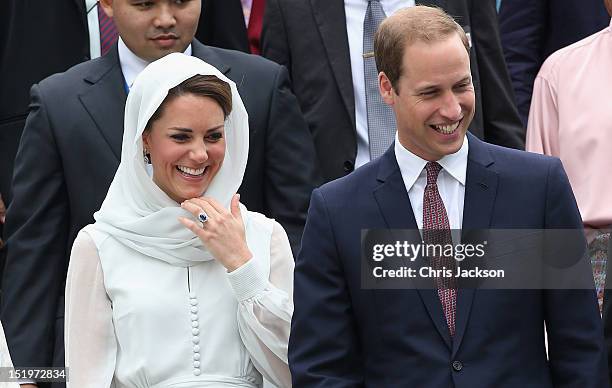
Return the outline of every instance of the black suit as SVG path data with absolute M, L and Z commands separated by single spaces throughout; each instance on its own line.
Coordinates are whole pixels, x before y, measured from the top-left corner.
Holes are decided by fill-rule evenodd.
M 99 209 L 119 163 L 123 124 L 123 113 L 126 95 L 116 47 L 105 56 L 77 65 L 64 73 L 51 76 L 32 88 L 32 103 L 17 155 L 13 184 L 14 198 L 7 213 L 7 263 L 5 273 L 2 319 L 15 365 L 30 366 L 63 365 L 63 291 L 71 246 L 78 231 L 84 226 L 93 222 L 93 213 Z M 285 69 L 263 58 L 238 52 L 209 47 L 193 41 L 193 55 L 206 60 L 236 82 L 248 113 L 251 132 L 249 158 L 243 183 L 240 189 L 241 199 L 249 209 L 270 214 L 283 224 L 296 245 L 300 237 L 312 185 L 314 150 L 294 96 L 289 89 L 289 79 Z
M 342 0 L 267 0 L 262 37 L 263 55 L 287 67 L 291 74 L 293 87 L 314 138 L 322 173 L 328 181 L 353 171 L 357 149 L 354 96 L 344 4 Z M 490 142 L 515 148 L 524 148 L 524 131 L 516 109 L 498 35 L 494 1 L 456 0 L 438 0 L 434 1 L 416 1 L 422 4 L 439 6 L 455 17 L 463 27 L 471 30 L 473 45 L 470 55 L 474 86 L 476 91 L 476 114 L 470 129 L 474 134 Z

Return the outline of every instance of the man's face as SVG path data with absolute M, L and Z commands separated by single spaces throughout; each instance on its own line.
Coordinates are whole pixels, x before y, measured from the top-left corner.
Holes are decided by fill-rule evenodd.
M 402 67 L 402 74 L 397 82 L 397 91 L 383 72 L 379 76 L 381 93 L 385 102 L 391 105 L 395 113 L 399 140 L 404 147 L 425 160 L 436 161 L 449 154 L 455 153 L 461 148 L 465 134 L 474 115 L 475 107 L 475 97 L 470 70 L 469 56 L 459 36 L 455 34 L 438 42 L 429 43 L 417 41 L 412 43 L 405 48 Z
M 112 18 L 123 41 L 131 51 L 144 60 L 151 62 L 173 52 L 183 52 L 191 42 L 195 34 L 200 15 L 201 5 L 201 0 L 101 0 L 100 2 L 107 15 Z

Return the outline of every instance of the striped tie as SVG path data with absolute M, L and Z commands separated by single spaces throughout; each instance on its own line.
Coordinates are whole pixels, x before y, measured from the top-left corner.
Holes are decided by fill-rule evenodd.
M 445 207 L 438 190 L 437 184 L 437 180 L 439 173 L 442 169 L 441 165 L 435 162 L 428 162 L 425 167 L 427 176 L 427 183 L 424 191 L 423 206 L 423 239 L 425 243 L 443 246 L 448 244 L 452 244 L 452 238 L 449 221 Z M 455 333 L 456 303 L 457 299 L 457 286 L 455 278 L 436 277 L 435 280 L 436 287 L 449 330 L 450 336 L 453 337 Z M 455 258 L 444 256 L 431 258 L 432 268 L 436 270 L 450 269 L 454 274 L 456 266 Z
M 118 34 L 116 28 L 112 19 L 108 17 L 98 3 L 98 13 L 100 36 L 100 41 L 101 55 L 105 55 L 110 49 L 117 40 Z

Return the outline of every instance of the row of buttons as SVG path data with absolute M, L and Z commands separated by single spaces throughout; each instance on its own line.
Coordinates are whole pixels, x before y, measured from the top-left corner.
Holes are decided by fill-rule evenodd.
M 200 354 L 199 322 L 198 313 L 198 302 L 196 294 L 193 292 L 189 292 L 189 300 L 191 315 L 192 336 L 193 348 L 193 368 L 194 366 L 193 374 L 198 377 L 201 373 L 200 364 L 201 355 Z

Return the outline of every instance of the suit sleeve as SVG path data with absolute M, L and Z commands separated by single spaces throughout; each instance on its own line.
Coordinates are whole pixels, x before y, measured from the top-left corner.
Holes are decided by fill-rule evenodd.
M 542 54 L 543 36 L 547 21 L 546 13 L 547 1 L 519 0 L 502 2 L 499 15 L 499 24 L 501 41 L 507 66 L 511 80 L 519 113 L 524 126 L 527 126 L 534 82 L 539 69 L 543 61 Z
M 361 352 L 359 348 L 355 322 L 348 289 L 338 254 L 330 216 L 327 210 L 323 196 L 319 190 L 314 190 L 303 238 L 302 247 L 296 263 L 294 278 L 294 311 L 289 342 L 289 362 L 294 387 L 323 387 L 334 388 L 363 387 Z
M 516 108 L 510 80 L 503 55 L 499 35 L 495 2 L 490 1 L 472 1 L 471 10 L 473 50 L 475 49 L 482 92 L 482 103 L 485 137 L 487 142 L 517 149 L 524 149 L 525 141 L 525 130 Z
M 288 42 L 286 29 L 284 24 L 284 20 L 279 0 L 267 0 L 265 6 L 264 20 L 261 39 L 262 55 L 267 58 L 286 67 L 291 72 L 290 48 Z
M 580 387 L 587 388 L 608 387 L 607 355 L 604 348 L 603 327 L 599 312 L 595 291 L 591 289 L 554 289 L 545 291 L 545 320 L 548 339 L 548 354 L 552 380 L 555 388 L 566 387 Z M 567 177 L 559 160 L 555 160 L 550 167 L 547 182 L 548 189 L 546 201 L 546 229 L 582 229 L 582 224 L 576 203 Z M 576 266 L 574 277 L 590 278 L 592 283 L 592 271 L 588 259 L 584 256 L 582 266 Z
M 286 70 L 283 66 L 279 66 L 274 83 L 274 89 L 270 106 L 268 129 L 266 140 L 265 196 L 266 206 L 270 215 L 279 221 L 286 230 L 294 253 L 299 249 L 301 237 L 306 217 L 309 199 L 312 191 L 319 182 L 314 144 L 306 123 L 301 112 L 296 98 L 291 91 L 289 78 Z
M 15 366 L 52 366 L 54 352 L 63 349 L 54 349 L 56 337 L 62 334 L 63 309 L 57 304 L 63 294 L 68 255 L 67 246 L 69 213 L 67 196 L 62 167 L 41 89 L 35 85 L 31 91 L 30 110 L 17 153 L 13 181 L 13 200 L 8 210 L 6 223 L 7 255 L 3 281 L 2 321 L 5 326 L 7 340 Z

